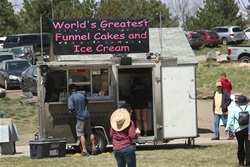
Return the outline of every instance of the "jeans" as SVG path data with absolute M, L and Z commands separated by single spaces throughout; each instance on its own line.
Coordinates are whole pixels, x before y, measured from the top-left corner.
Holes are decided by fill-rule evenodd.
M 227 122 L 228 118 L 228 116 L 226 115 L 222 115 L 214 114 L 214 121 L 215 135 L 216 138 L 220 138 L 219 127 L 220 119 L 222 119 L 222 121 L 225 127 L 226 127 Z M 231 130 L 231 127 L 229 130 L 229 136 L 232 136 L 233 134 Z
M 246 157 L 246 165 L 250 165 L 250 141 L 248 139 L 248 128 L 246 128 L 244 129 L 239 131 L 235 133 L 238 144 L 238 150 L 237 154 L 239 162 L 244 162 L 244 161 Z
M 120 150 L 114 150 L 114 155 L 117 162 L 117 166 L 120 167 L 125 167 L 127 163 L 128 167 L 136 167 L 136 158 L 135 151 L 133 147 L 134 146 L 129 146 Z

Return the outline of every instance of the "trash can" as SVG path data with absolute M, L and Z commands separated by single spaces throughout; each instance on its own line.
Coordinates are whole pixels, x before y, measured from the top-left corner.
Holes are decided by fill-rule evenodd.
M 30 149 L 30 155 L 31 159 L 37 159 L 55 157 L 65 157 L 66 151 L 66 139 L 64 138 L 58 138 L 54 139 L 50 139 L 38 140 L 33 140 L 29 141 Z

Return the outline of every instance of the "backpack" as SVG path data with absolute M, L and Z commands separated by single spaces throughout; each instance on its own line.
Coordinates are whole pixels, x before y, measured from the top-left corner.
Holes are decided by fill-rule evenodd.
M 247 106 L 246 105 L 244 112 L 240 106 L 239 107 L 242 111 L 243 112 L 239 112 L 239 118 L 237 119 L 235 118 L 241 126 L 248 125 L 249 121 L 249 113 L 250 112 L 246 111 Z

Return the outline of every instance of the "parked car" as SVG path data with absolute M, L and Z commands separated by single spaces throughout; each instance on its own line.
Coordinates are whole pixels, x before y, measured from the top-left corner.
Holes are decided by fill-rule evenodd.
M 11 53 L 4 51 L 2 52 L 0 52 L 0 63 L 5 60 L 8 60 L 15 59 L 15 56 Z
M 204 45 L 204 40 L 202 40 L 201 36 L 196 32 L 188 31 L 186 32 L 185 33 L 185 34 L 187 38 L 192 49 L 194 49 L 203 48 L 205 44 Z
M 35 57 L 35 53 L 32 45 L 26 45 L 28 46 L 23 46 L 10 48 L 8 49 L 10 53 L 11 51 L 15 56 L 15 57 L 23 59 L 27 59 L 30 60 L 34 55 Z
M 13 87 L 20 87 L 21 77 L 21 73 L 29 67 L 31 66 L 31 64 L 29 60 L 21 59 L 15 59 L 13 60 L 4 60 L 0 65 L 0 85 L 3 86 L 7 90 Z
M 228 49 L 228 55 L 227 59 L 229 60 L 236 61 L 243 63 L 250 63 L 250 46 L 229 46 Z
M 6 38 L 7 37 L 0 37 L 0 49 L 3 48 L 3 44 Z
M 194 32 L 196 32 L 201 35 L 202 40 L 203 39 L 205 44 L 203 45 L 207 46 L 211 46 L 211 45 L 215 47 L 216 47 L 220 44 L 220 40 L 219 36 L 215 31 L 209 30 L 197 30 Z
M 37 94 L 37 67 L 38 66 L 35 65 L 31 66 L 24 71 L 22 72 L 21 77 L 21 87 L 23 92 L 30 92 L 34 94 Z
M 245 38 L 246 40 L 250 40 L 250 27 L 244 30 L 245 34 Z
M 238 44 L 242 43 L 245 39 L 245 34 L 243 30 L 238 26 L 218 26 L 220 27 L 216 27 L 212 29 L 213 31 L 217 32 L 220 37 L 220 40 L 223 45 L 226 45 L 232 43 L 238 43 Z
M 6 41 L 5 39 L 3 47 L 5 48 L 9 48 L 21 46 L 32 45 L 34 49 L 34 51 L 40 51 L 41 49 L 41 34 L 39 33 L 35 33 L 31 34 L 19 34 L 11 35 L 7 36 Z M 49 51 L 50 39 L 50 34 L 48 33 L 44 33 L 42 34 L 43 40 L 43 50 L 44 52 L 48 52 Z

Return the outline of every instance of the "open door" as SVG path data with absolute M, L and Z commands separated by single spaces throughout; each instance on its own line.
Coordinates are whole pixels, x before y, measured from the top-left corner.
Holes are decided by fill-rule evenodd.
M 163 120 L 163 138 L 170 139 L 197 137 L 198 133 L 197 126 L 197 119 L 196 96 L 196 91 L 195 86 L 196 88 L 195 71 L 195 65 L 185 65 L 181 66 L 177 66 L 161 67 L 162 92 L 162 98 Z

